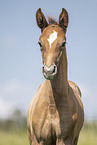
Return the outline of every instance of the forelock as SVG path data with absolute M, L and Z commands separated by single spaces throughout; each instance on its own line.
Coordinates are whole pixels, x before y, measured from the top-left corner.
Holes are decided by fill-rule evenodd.
M 50 17 L 48 17 L 48 21 L 51 26 L 53 24 L 58 25 L 58 23 L 54 18 Z

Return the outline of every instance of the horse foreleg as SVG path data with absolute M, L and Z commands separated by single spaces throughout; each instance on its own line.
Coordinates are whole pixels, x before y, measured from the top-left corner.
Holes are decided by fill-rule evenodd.
M 29 140 L 30 145 L 41 145 L 43 144 L 39 144 L 37 140 L 36 139 L 35 134 L 34 134 L 32 129 L 31 133 L 29 129 L 28 128 L 27 132 Z
M 74 141 L 74 145 L 77 145 L 78 141 L 78 137 L 80 136 L 76 137 Z
M 73 145 L 71 138 L 69 138 L 64 141 L 65 145 Z
M 61 139 L 57 139 L 56 145 L 73 145 L 71 138 L 69 138 L 65 140 Z

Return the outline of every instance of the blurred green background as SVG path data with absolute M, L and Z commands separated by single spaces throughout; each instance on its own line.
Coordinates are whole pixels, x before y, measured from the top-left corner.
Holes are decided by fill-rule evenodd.
M 26 117 L 24 116 L 23 115 L 21 111 L 20 110 L 16 110 L 9 119 L 5 120 L 1 120 L 0 123 L 0 145 L 29 145 L 28 137 L 27 134 Z M 78 145 L 97 145 L 97 121 L 85 121 L 83 128 L 80 134 Z

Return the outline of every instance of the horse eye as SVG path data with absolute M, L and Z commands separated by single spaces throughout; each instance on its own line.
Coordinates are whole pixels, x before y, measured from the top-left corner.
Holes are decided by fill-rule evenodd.
M 39 41 L 38 43 L 41 48 L 42 46 L 42 45 Z
M 62 45 L 62 47 L 64 47 L 66 43 L 67 42 L 63 42 Z

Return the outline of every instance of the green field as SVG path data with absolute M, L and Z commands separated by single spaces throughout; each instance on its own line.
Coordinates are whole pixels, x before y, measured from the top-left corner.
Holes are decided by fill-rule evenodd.
M 18 131 L 20 130 L 16 131 L 12 132 L 14 131 L 7 131 L 9 132 L 5 131 L 0 131 L 0 145 L 29 145 L 29 144 L 26 131 Z
M 78 145 L 97 145 L 97 124 L 95 123 L 88 123 L 88 125 L 85 125 L 82 130 L 80 134 Z
M 29 145 L 28 139 L 27 136 L 26 129 L 24 130 L 18 129 L 15 131 L 12 130 L 6 131 L 7 130 L 3 131 L 5 130 L 0 130 L 0 145 Z M 83 128 L 80 134 L 79 141 L 78 145 L 97 145 L 97 123 L 93 123 L 93 122 L 91 123 L 86 123 Z

